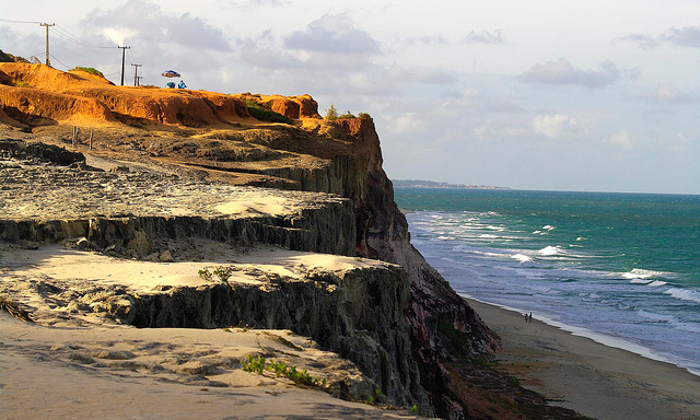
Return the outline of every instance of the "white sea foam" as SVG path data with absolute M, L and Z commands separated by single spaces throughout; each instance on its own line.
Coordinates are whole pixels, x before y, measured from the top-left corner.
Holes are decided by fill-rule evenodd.
M 671 315 L 665 315 L 647 311 L 643 310 L 638 310 L 637 314 L 656 323 L 672 323 L 675 321 L 675 317 Z
M 543 230 L 551 231 L 555 229 L 555 227 L 550 225 L 546 225 L 542 227 L 542 231 Z
M 487 225 L 486 228 L 487 229 L 497 231 L 503 231 L 506 229 L 500 226 Z
M 626 279 L 648 279 L 654 277 L 660 276 L 664 274 L 663 272 L 636 268 L 628 272 L 622 274 L 622 277 Z
M 483 234 L 479 235 L 480 238 L 495 239 L 501 238 L 500 237 L 500 236 L 488 234 Z
M 634 278 L 630 280 L 630 283 L 635 284 L 648 284 L 652 282 L 654 280 L 648 279 L 644 279 Z
M 674 288 L 670 288 L 670 289 L 664 292 L 664 293 L 669 295 L 677 299 L 685 301 L 690 301 L 700 303 L 700 291 L 685 289 Z
M 541 249 L 537 251 L 538 254 L 544 256 L 550 256 L 561 255 L 565 254 L 565 252 L 561 247 L 557 246 L 548 246 L 546 247 Z
M 648 284 L 649 287 L 658 287 L 663 286 L 668 284 L 669 283 L 659 280 L 655 280 Z
M 516 255 L 511 255 L 511 259 L 512 258 L 519 261 L 519 262 L 523 263 L 532 261 L 532 258 L 529 256 L 522 254 L 514 254 Z

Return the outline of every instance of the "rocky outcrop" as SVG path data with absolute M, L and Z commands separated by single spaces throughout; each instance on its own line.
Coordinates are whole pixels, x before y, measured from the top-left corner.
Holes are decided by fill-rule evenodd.
M 412 396 L 420 393 L 415 388 L 419 388 L 418 369 L 411 359 L 408 329 L 403 313 L 408 295 L 406 272 L 398 267 L 357 269 L 345 272 L 310 272 L 300 281 L 268 274 L 262 286 L 246 284 L 226 284 L 208 285 L 195 288 L 178 287 L 161 293 L 133 296 L 133 304 L 128 308 L 115 308 L 115 313 L 123 314 L 127 323 L 141 327 L 166 327 L 209 328 L 233 326 L 270 329 L 288 329 L 300 335 L 311 337 L 323 348 L 337 353 L 356 364 L 361 371 L 374 382 L 389 403 L 401 406 L 424 405 L 428 402 L 417 400 Z
M 324 209 L 305 211 L 293 218 L 252 218 L 230 219 L 225 218 L 209 219 L 198 217 L 147 217 L 95 218 L 84 220 L 16 221 L 0 220 L 0 241 L 13 243 L 42 242 L 56 242 L 84 237 L 89 241 L 91 247 L 103 250 L 112 247 L 137 257 L 145 257 L 157 251 L 163 252 L 169 248 L 171 242 L 185 248 L 191 239 L 209 239 L 237 246 L 276 245 L 292 250 L 316 252 L 341 255 L 356 255 L 353 239 L 355 230 L 351 213 L 341 208 Z
M 234 95 L 244 100 L 252 101 L 265 108 L 293 119 L 308 118 L 314 118 L 318 117 L 318 103 L 309 95 L 286 96 L 276 95 L 255 95 L 247 93 L 248 94 Z

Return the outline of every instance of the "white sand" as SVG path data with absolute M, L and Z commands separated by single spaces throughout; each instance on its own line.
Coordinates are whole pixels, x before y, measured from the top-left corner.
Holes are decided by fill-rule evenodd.
M 199 276 L 199 270 L 221 266 L 234 267 L 239 271 L 233 271 L 229 282 L 252 283 L 259 283 L 258 278 L 249 272 L 255 269 L 299 280 L 311 269 L 331 271 L 342 271 L 360 268 L 390 265 L 380 261 L 326 254 L 292 251 L 276 247 L 261 247 L 245 253 L 238 252 L 234 249 L 223 244 L 210 241 L 199 241 L 200 249 L 205 248 L 210 257 L 205 261 L 157 262 L 130 260 L 106 256 L 98 253 L 67 248 L 57 245 L 46 245 L 37 250 L 30 250 L 14 247 L 4 247 L 2 265 L 9 268 L 13 276 L 50 278 L 61 281 L 76 279 L 115 285 L 124 285 L 137 292 L 149 291 L 160 285 L 179 286 L 196 286 L 207 282 Z
M 0 350 L 0 419 L 202 419 L 319 419 L 400 419 L 417 418 L 406 411 L 387 411 L 364 404 L 337 399 L 322 391 L 294 386 L 288 379 L 243 372 L 238 361 L 249 354 L 263 354 L 308 370 L 315 376 L 330 378 L 334 375 L 359 375 L 334 354 L 317 350 L 310 340 L 291 335 L 288 331 L 260 330 L 137 329 L 130 327 L 98 328 L 56 328 L 27 324 L 0 312 L 0 325 L 3 346 Z M 274 340 L 274 336 L 280 336 L 303 348 L 300 352 Z

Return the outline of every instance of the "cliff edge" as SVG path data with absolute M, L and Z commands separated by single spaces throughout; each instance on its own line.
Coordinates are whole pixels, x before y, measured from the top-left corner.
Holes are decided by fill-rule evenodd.
M 6 196 L 7 210 L 0 223 L 0 239 L 16 244 L 66 242 L 76 247 L 81 237 L 95 253 L 113 252 L 119 258 L 192 260 L 191 251 L 201 239 L 235 247 L 270 245 L 292 250 L 329 253 L 378 260 L 397 265 L 380 270 L 366 269 L 364 274 L 333 276 L 305 273 L 306 282 L 273 281 L 275 287 L 221 287 L 161 290 L 157 297 L 143 299 L 129 293 L 128 315 L 117 305 L 111 309 L 125 323 L 145 327 L 223 327 L 244 320 L 251 327 L 289 329 L 314 338 L 320 345 L 353 361 L 389 404 L 418 407 L 422 413 L 447 418 L 518 418 L 526 404 L 545 404 L 535 398 L 517 399 L 518 390 L 496 385 L 510 381 L 479 364 L 499 348 L 499 339 L 411 245 L 406 219 L 395 205 L 392 184 L 383 171 L 380 143 L 372 118 L 318 119 L 317 104 L 309 95 L 289 97 L 244 94 L 238 95 L 149 87 L 117 87 L 102 79 L 77 72 L 64 73 L 38 64 L 0 63 L 0 121 L 5 142 L 0 149 L 7 160 L 32 161 L 41 150 L 58 146 L 79 151 L 69 164 L 74 168 L 49 174 L 13 163 L 4 167 L 8 186 L 14 171 L 34 171 L 34 181 L 0 191 L 5 194 L 45 186 L 43 193 L 21 205 L 19 196 Z M 65 212 L 29 210 L 44 194 L 64 200 Z M 55 187 L 72 182 L 84 189 L 84 199 L 77 203 Z M 252 117 L 251 105 L 287 120 Z M 109 198 L 104 185 L 111 185 L 128 205 L 119 208 L 120 196 Z M 344 292 L 333 298 L 337 286 Z M 317 294 L 320 287 L 331 294 Z M 314 295 L 311 306 L 303 303 Z M 242 199 L 249 192 L 255 199 Z M 300 316 L 294 309 L 305 308 Z

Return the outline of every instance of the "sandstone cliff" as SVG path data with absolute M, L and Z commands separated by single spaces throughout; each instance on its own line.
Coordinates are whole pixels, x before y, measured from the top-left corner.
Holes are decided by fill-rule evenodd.
M 348 200 L 336 210 L 323 209 L 282 217 L 249 217 L 237 221 L 195 218 L 145 218 L 127 214 L 124 219 L 86 217 L 67 224 L 59 221 L 14 221 L 0 226 L 0 235 L 13 240 L 57 239 L 67 226 L 75 226 L 101 248 L 116 243 L 127 249 L 141 231 L 154 247 L 192 236 L 244 244 L 258 242 L 275 244 L 290 248 L 355 255 L 399 264 L 406 272 L 380 281 L 369 278 L 356 291 L 350 280 L 342 298 L 364 308 L 348 330 L 345 312 L 339 312 L 332 322 L 328 316 L 320 318 L 339 330 L 324 344 L 345 354 L 378 383 L 395 404 L 420 403 L 422 412 L 450 418 L 487 418 L 501 409 L 480 391 L 464 392 L 474 381 L 453 363 L 490 355 L 498 346 L 498 338 L 411 245 L 406 220 L 394 202 L 392 185 L 384 172 L 379 139 L 371 119 L 320 120 L 317 116 L 317 104 L 309 96 L 285 97 L 243 94 L 235 96 L 202 92 L 147 88 L 122 88 L 78 74 L 67 74 L 39 65 L 0 63 L 0 103 L 6 115 L 19 125 L 29 126 L 33 133 L 24 137 L 63 144 L 68 140 L 67 124 L 107 122 L 95 127 L 99 143 L 91 155 L 162 168 L 201 180 L 329 193 Z M 206 309 L 208 316 L 196 325 L 208 326 L 212 319 L 238 320 L 252 319 L 262 327 L 294 328 L 323 337 L 325 327 L 311 321 L 312 308 L 303 304 L 310 316 L 293 316 L 294 305 L 283 300 L 286 295 L 301 297 L 315 288 L 303 292 L 279 287 L 269 302 L 256 295 L 247 297 L 256 303 L 257 312 L 244 310 L 234 317 L 232 308 L 246 308 L 241 298 L 214 287 L 206 291 L 207 297 L 188 297 L 192 292 L 185 289 L 166 293 L 174 299 L 187 299 Z M 185 323 L 182 317 L 158 315 L 174 307 L 156 303 L 160 296 L 136 311 L 131 323 L 165 326 L 159 319 Z M 291 125 L 256 121 L 247 111 L 244 100 L 251 100 L 262 106 L 296 120 Z M 324 296 L 314 310 L 329 311 L 339 302 Z M 257 320 L 261 312 L 285 313 Z M 403 311 L 402 323 L 395 320 L 397 307 Z M 371 343 L 361 338 L 363 330 L 370 331 Z M 359 355 L 373 347 L 371 360 Z M 382 319 L 380 325 L 369 321 L 368 316 Z M 201 311 L 192 316 L 201 320 Z M 221 302 L 210 307 L 205 302 Z

